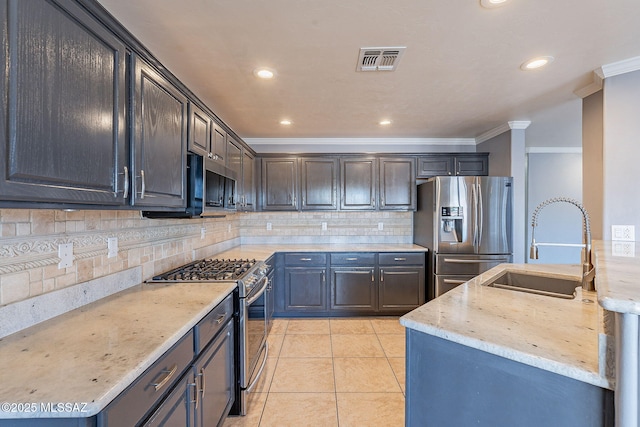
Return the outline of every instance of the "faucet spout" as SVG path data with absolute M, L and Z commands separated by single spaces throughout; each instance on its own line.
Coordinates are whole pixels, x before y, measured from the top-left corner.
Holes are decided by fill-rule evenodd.
M 537 206 L 532 215 L 531 223 L 532 229 L 532 240 L 530 248 L 530 259 L 538 259 L 538 246 L 535 240 L 535 227 L 538 225 L 537 218 L 541 210 L 545 207 L 553 203 L 564 202 L 574 205 L 580 210 L 583 216 L 583 237 L 584 249 L 582 263 L 582 290 L 595 291 L 595 270 L 592 262 L 591 239 L 590 222 L 588 213 L 581 203 L 573 199 L 565 197 L 556 197 L 544 201 Z

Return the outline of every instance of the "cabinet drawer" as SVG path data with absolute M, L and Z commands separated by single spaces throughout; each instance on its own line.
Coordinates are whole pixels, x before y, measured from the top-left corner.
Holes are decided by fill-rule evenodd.
M 193 359 L 194 354 L 193 350 L 194 340 L 193 330 L 190 330 L 184 337 L 162 356 L 149 368 L 129 387 L 116 398 L 101 414 L 102 420 L 101 425 L 118 426 L 132 426 L 137 424 L 142 418 L 173 386 L 190 364 Z
M 202 350 L 224 326 L 233 315 L 234 311 L 233 300 L 233 292 L 219 304 L 195 326 L 194 330 L 195 338 L 195 350 L 197 356 Z
M 375 265 L 375 253 L 330 253 L 330 261 L 332 265 Z
M 326 254 L 322 253 L 286 253 L 284 257 L 285 261 L 285 265 L 291 266 L 318 265 L 322 265 L 326 264 Z
M 425 252 L 412 252 L 410 253 L 379 253 L 379 265 L 423 265 L 425 261 Z

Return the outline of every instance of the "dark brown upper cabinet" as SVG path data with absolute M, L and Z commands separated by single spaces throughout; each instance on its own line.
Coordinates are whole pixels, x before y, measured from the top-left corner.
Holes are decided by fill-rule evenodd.
M 339 163 L 337 158 L 312 157 L 314 158 L 300 158 L 301 178 L 301 210 L 336 210 L 338 206 L 338 197 L 337 184 Z
M 401 157 L 395 158 L 381 157 L 379 160 L 379 210 L 410 210 L 415 209 L 416 205 L 415 164 L 415 159 L 410 157 Z
M 189 118 L 188 141 L 188 150 L 194 154 L 198 154 L 204 157 L 212 158 L 213 154 L 211 148 L 212 132 L 211 134 L 213 119 L 204 110 L 192 102 L 189 102 Z
M 377 184 L 377 159 L 372 157 L 361 158 L 344 158 L 340 159 L 341 199 L 340 208 L 343 210 L 375 210 L 377 205 L 377 196 L 376 192 Z
M 298 158 L 262 158 L 262 209 L 267 210 L 294 211 L 298 209 Z
M 184 208 L 186 204 L 186 151 L 187 129 L 187 98 L 169 81 L 144 60 L 133 55 L 134 68 L 133 89 L 135 95 L 133 100 L 134 126 L 133 161 L 132 179 L 133 205 L 148 208 Z
M 130 175 L 126 131 L 126 47 L 119 39 L 75 2 L 63 0 L 47 1 L 5 1 L 0 11 L 0 25 L 5 38 L 3 62 L 0 72 L 4 88 L 1 125 L 3 142 L 0 146 L 0 193 L 5 201 L 87 204 L 125 207 L 129 202 Z
M 458 153 L 454 154 L 448 153 L 429 154 L 418 156 L 417 178 L 427 178 L 435 176 L 468 176 L 479 175 L 484 176 L 488 175 L 488 153 Z

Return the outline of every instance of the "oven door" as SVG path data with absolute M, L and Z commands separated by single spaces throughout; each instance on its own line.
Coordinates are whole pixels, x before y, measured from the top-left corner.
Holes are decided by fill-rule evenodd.
M 268 350 L 266 343 L 267 327 L 266 304 L 264 304 L 264 297 L 269 284 L 269 278 L 265 277 L 260 280 L 259 285 L 254 287 L 251 293 L 245 298 L 240 300 L 241 304 L 240 327 L 243 334 L 240 345 L 241 359 L 241 364 L 240 381 L 243 392 L 241 408 L 242 413 L 246 410 L 246 393 L 250 392 L 253 387 L 257 382 L 260 375 L 266 363 Z

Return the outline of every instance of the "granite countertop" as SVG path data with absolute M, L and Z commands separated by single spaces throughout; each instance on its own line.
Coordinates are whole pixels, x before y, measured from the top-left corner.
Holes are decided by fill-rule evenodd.
M 501 264 L 407 314 L 400 319 L 400 323 L 406 327 L 522 363 L 605 388 L 613 388 L 611 381 L 600 374 L 599 357 L 599 332 L 602 327 L 602 314 L 596 301 L 596 293 L 577 289 L 576 299 L 570 300 L 482 286 L 506 270 L 547 274 L 551 277 L 562 277 L 580 279 L 580 266 L 525 264 Z M 585 298 L 592 302 L 582 302 Z
M 593 259 L 596 270 L 596 287 L 598 294 L 598 301 L 605 309 L 615 312 L 640 315 L 640 242 L 627 242 L 593 241 Z M 614 255 L 614 246 L 617 251 L 621 254 Z
M 261 260 L 265 260 L 275 253 L 280 252 L 427 252 L 428 248 L 413 244 L 320 244 L 316 245 L 310 244 L 306 244 L 302 245 L 298 244 L 285 245 L 281 244 L 262 244 L 258 245 L 240 245 L 222 252 L 216 253 L 214 257 L 221 258 L 251 258 Z
M 235 288 L 235 283 L 202 284 L 145 284 L 136 286 L 0 339 L 0 352 L 2 359 L 0 366 L 0 400 L 3 406 L 0 410 L 0 418 L 90 417 L 98 413 L 150 366 Z M 41 411 L 41 404 L 49 403 L 72 404 L 71 411 Z M 21 411 L 12 412 L 7 404 L 16 403 Z M 25 409 L 25 405 L 31 405 L 27 409 L 38 409 L 34 412 Z

